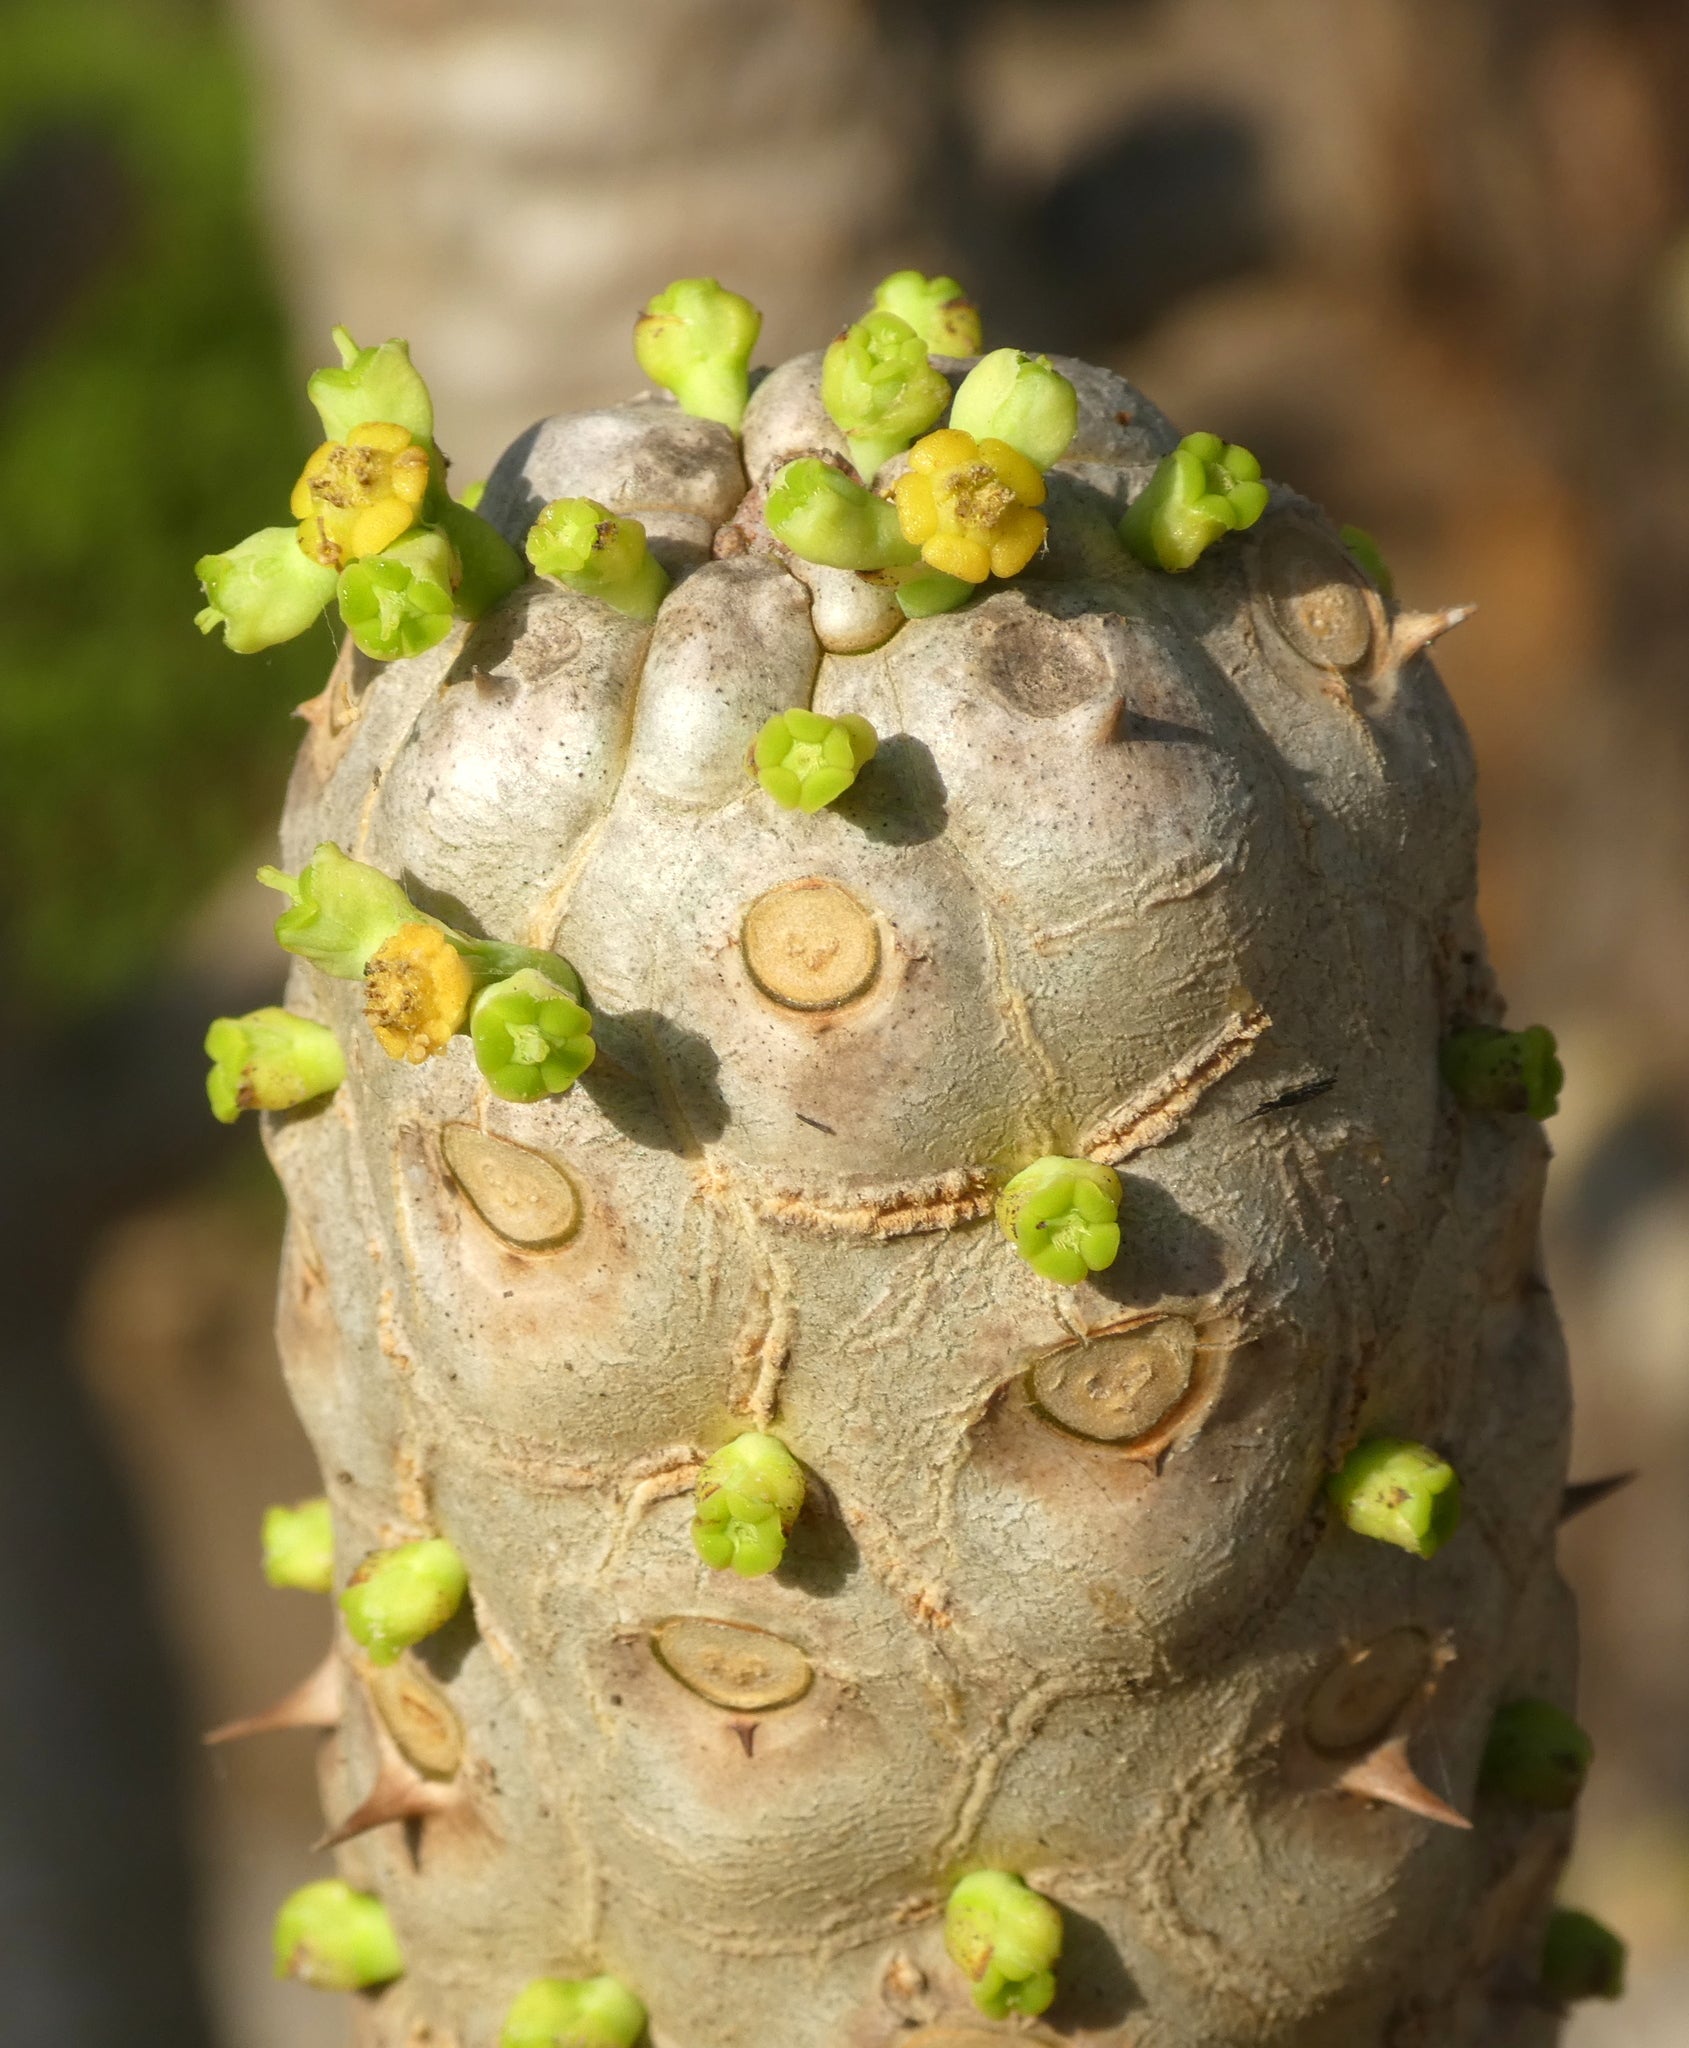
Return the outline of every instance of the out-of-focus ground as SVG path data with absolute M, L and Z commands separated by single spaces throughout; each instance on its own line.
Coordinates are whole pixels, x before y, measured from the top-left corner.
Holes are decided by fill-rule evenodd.
M 1555 1025 L 1569 1069 L 1547 1220 L 1547 1260 L 1571 1343 L 1578 1398 L 1575 1476 L 1641 1467 L 1631 1490 L 1568 1527 L 1561 1548 L 1584 1613 L 1583 1713 L 1598 1750 L 1566 1893 L 1630 1940 L 1633 1996 L 1574 2018 L 1570 2048 L 1669 2048 L 1689 2027 L 1689 835 L 1689 137 L 1689 16 L 1635 0 L 1140 0 L 875 7 L 846 0 L 626 0 L 614 11 L 557 0 L 242 0 L 262 112 L 264 178 L 300 366 L 320 358 L 327 324 L 409 335 L 463 478 L 536 415 L 635 387 L 626 333 L 637 301 L 678 272 L 714 271 L 765 306 L 770 357 L 822 341 L 894 263 L 952 264 L 985 302 L 990 340 L 1079 349 L 1123 368 L 1187 427 L 1216 427 L 1383 545 L 1408 603 L 1479 602 L 1479 615 L 1437 651 L 1480 753 L 1485 918 L 1516 1019 Z M 281 1392 L 268 1330 L 279 1207 L 245 1131 L 101 1225 L 79 1279 L 73 1346 L 97 1422 L 132 1493 L 181 1699 L 182 1736 L 280 1693 L 318 1654 L 328 1625 L 316 1602 L 262 1588 L 254 1557 L 261 1505 L 315 1490 L 310 1460 Z M 285 1889 L 324 1868 L 308 1737 L 290 1734 L 188 1758 L 183 1772 L 200 1912 L 199 1954 L 221 2048 L 317 2048 L 344 2036 L 339 2002 L 267 1980 L 267 1919 Z M 173 941 L 180 968 L 256 1001 L 271 966 L 259 893 L 229 881 Z M 142 2025 L 133 2048 L 180 2039 Z

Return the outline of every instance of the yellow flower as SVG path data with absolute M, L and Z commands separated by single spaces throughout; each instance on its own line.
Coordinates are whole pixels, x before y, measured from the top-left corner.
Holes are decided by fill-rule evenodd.
M 453 1035 L 464 1027 L 474 986 L 473 975 L 462 957 L 439 930 L 421 923 L 405 923 L 371 957 L 365 970 L 365 1014 L 379 1043 L 391 1057 L 418 1064 L 444 1049 Z
M 415 523 L 430 480 L 430 454 L 404 427 L 388 422 L 372 422 L 354 428 L 343 441 L 325 441 L 309 458 L 293 490 L 289 508 L 300 522 L 299 543 L 309 558 L 335 570 L 386 549 Z
M 999 438 L 979 439 L 958 429 L 944 427 L 922 438 L 909 453 L 910 468 L 895 486 L 894 496 L 901 531 L 930 567 L 977 585 L 991 575 L 1008 578 L 1023 569 L 1044 542 L 1048 522 L 1037 508 L 1046 498 L 1044 478 L 1034 463 Z

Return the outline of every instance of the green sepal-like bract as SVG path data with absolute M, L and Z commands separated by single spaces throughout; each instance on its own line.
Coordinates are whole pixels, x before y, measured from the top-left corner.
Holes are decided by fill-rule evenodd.
M 752 755 L 756 777 L 765 791 L 783 808 L 813 813 L 832 802 L 853 784 L 859 771 L 877 751 L 878 739 L 869 721 L 852 713 L 836 719 L 796 707 L 769 717 L 756 738 Z
M 1541 1989 L 1551 2001 L 1561 2006 L 1593 1998 L 1616 2000 L 1624 1993 L 1627 1955 L 1625 1942 L 1589 1913 L 1559 1907 L 1551 1915 L 1545 1935 L 1540 1974 Z
M 784 1554 L 786 1536 L 804 1504 L 805 1482 L 802 1468 L 783 1444 L 767 1432 L 755 1431 L 740 1436 L 707 1458 L 697 1478 L 692 1538 L 699 1557 L 714 1569 L 729 1569 L 743 1577 L 763 1576 L 777 1568 Z
M 1063 1925 L 1059 1907 L 1011 1873 L 987 1869 L 964 1878 L 951 1890 L 945 1912 L 945 1947 L 950 1958 L 969 1981 L 974 2005 L 991 2019 L 1040 2015 L 1052 2004 L 1057 1988 L 1055 1970 L 1062 1949 Z
M 398 339 L 360 348 L 344 326 L 335 326 L 331 335 L 341 359 L 340 365 L 317 369 L 307 381 L 307 393 L 320 418 L 326 440 L 341 441 L 358 426 L 378 421 L 404 427 L 419 443 L 433 443 L 433 408 L 427 385 L 411 363 L 408 342 Z
M 322 1989 L 350 1992 L 368 1989 L 400 1977 L 404 1963 L 387 1913 L 379 1898 L 355 1890 L 339 1879 L 324 1879 L 299 1888 L 284 1901 L 274 1922 L 273 1943 L 276 1975 Z
M 966 357 L 978 354 L 983 343 L 979 308 L 967 298 L 960 283 L 948 276 L 929 277 L 914 269 L 894 272 L 879 283 L 873 295 L 873 307 L 895 314 L 910 326 L 931 351 L 951 357 Z
M 566 1092 L 591 1063 L 596 1053 L 590 1013 L 563 987 L 543 973 L 527 967 L 482 989 L 470 1007 L 469 1029 L 478 1068 L 496 1095 L 510 1101 L 529 1102 Z
M 350 1632 L 376 1665 L 391 1665 L 407 1649 L 443 1627 L 458 1610 L 468 1586 L 467 1572 L 455 1548 L 447 1540 L 433 1537 L 369 1555 L 358 1566 L 339 1603 Z
M 1495 1716 L 1480 1765 L 1479 1789 L 1521 1806 L 1543 1811 L 1562 1811 L 1574 1805 L 1582 1791 L 1594 1753 L 1588 1736 L 1572 1715 L 1544 1700 L 1525 1698 L 1504 1703 Z
M 276 921 L 275 938 L 284 949 L 339 979 L 361 979 L 370 957 L 405 923 L 423 921 L 399 884 L 369 865 L 350 858 L 331 842 L 323 842 L 296 877 L 268 865 L 257 870 L 258 881 L 289 896 L 290 905 Z
M 647 2014 L 644 2004 L 621 1980 L 608 1974 L 585 1979 L 540 1978 L 530 1982 L 514 2000 L 505 2017 L 498 2048 L 633 2048 L 646 2028 Z
M 1458 1529 L 1461 1511 L 1461 1489 L 1457 1473 L 1438 1453 L 1421 1443 L 1391 1438 L 1374 1438 L 1361 1442 L 1327 1483 L 1328 1495 L 1345 1525 L 1357 1534 L 1399 1547 L 1422 1559 L 1431 1558 Z
M 338 588 L 339 614 L 361 651 L 374 660 L 387 661 L 422 654 L 445 637 L 453 625 L 453 551 L 444 534 L 436 528 L 416 527 L 381 552 L 352 562 L 340 574 Z
M 632 618 L 653 619 L 670 584 L 666 573 L 649 551 L 644 527 L 637 519 L 617 515 L 596 501 L 584 498 L 559 499 L 546 506 L 529 531 L 525 545 L 528 559 L 539 573 L 551 577 L 580 592 L 603 600 Z
M 890 584 L 897 604 L 907 618 L 917 619 L 941 615 L 959 608 L 977 594 L 980 586 L 921 563 L 909 571 L 889 570 L 883 573 L 883 580 Z
M 1078 425 L 1078 396 L 1071 382 L 1054 369 L 1047 356 L 1033 356 L 1010 347 L 988 353 L 967 375 L 956 394 L 948 425 L 979 440 L 994 439 L 1005 442 L 1043 471 L 1060 459 L 1072 441 Z
M 1473 1026 L 1457 1031 L 1443 1042 L 1438 1059 L 1443 1078 L 1463 1107 L 1491 1113 L 1525 1113 L 1542 1121 L 1557 1113 L 1564 1076 L 1553 1033 L 1540 1024 L 1516 1032 L 1490 1026 Z
M 1016 1174 L 1002 1189 L 994 1209 L 999 1228 L 1033 1269 L 1045 1278 L 1070 1286 L 1111 1265 L 1118 1253 L 1121 1235 L 1117 1218 L 1123 1190 L 1118 1176 L 1111 1167 L 1087 1160 L 1046 1155 Z
M 243 1110 L 285 1110 L 334 1091 L 345 1078 L 344 1058 L 335 1035 L 327 1026 L 272 1005 L 238 1017 L 213 1020 L 203 1046 L 212 1063 L 205 1085 L 212 1112 L 221 1123 L 234 1123 Z
M 200 632 L 209 634 L 222 627 L 226 647 L 239 654 L 257 653 L 298 636 L 316 620 L 335 593 L 335 571 L 310 559 L 300 548 L 296 524 L 259 530 L 223 553 L 203 555 L 195 564 L 195 573 L 209 602 L 194 617 Z
M 1374 536 L 1365 529 L 1353 524 L 1345 524 L 1340 529 L 1340 538 L 1351 555 L 1385 598 L 1393 598 L 1395 593 L 1393 574 Z
M 819 565 L 858 572 L 910 566 L 920 562 L 919 549 L 903 537 L 895 506 L 843 472 L 815 458 L 802 458 L 785 466 L 767 495 L 764 517 L 770 531 L 797 555 Z
M 673 392 L 684 412 L 739 430 L 747 401 L 749 359 L 761 328 L 761 314 L 750 302 L 707 277 L 676 280 L 649 301 L 634 325 L 635 352 L 642 371 L 654 383 Z
M 1119 525 L 1123 545 L 1145 566 L 1175 573 L 1189 570 L 1210 546 L 1228 532 L 1247 529 L 1258 521 L 1270 500 L 1258 460 L 1247 450 L 1210 433 L 1189 434 L 1160 463 L 1142 492 L 1132 501 Z
M 442 491 L 428 500 L 427 515 L 451 544 L 458 576 L 453 592 L 453 609 L 459 618 L 477 620 L 522 584 L 527 572 L 523 559 L 498 530 L 467 502 L 451 499 Z M 471 486 L 477 495 L 484 486 Z
M 837 337 L 824 353 L 820 393 L 828 414 L 845 435 L 853 464 L 865 482 L 871 482 L 880 466 L 935 424 L 951 400 L 948 380 L 930 364 L 926 345 L 908 323 L 890 311 L 873 311 Z
M 262 1523 L 263 1576 L 271 1586 L 325 1594 L 332 1589 L 334 1554 L 333 1529 L 329 1502 L 322 1496 L 288 1506 L 277 1504 L 266 1508 Z

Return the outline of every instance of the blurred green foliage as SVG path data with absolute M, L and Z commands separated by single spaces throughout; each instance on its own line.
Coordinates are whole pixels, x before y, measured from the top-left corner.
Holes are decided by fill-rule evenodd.
M 326 629 L 267 655 L 238 659 L 194 630 L 196 557 L 286 516 L 287 490 L 314 438 L 295 381 L 253 205 L 246 80 L 220 10 L 182 0 L 8 0 L 0 17 L 0 189 L 45 137 L 69 136 L 110 169 L 121 218 L 72 303 L 56 310 L 0 385 L 0 914 L 8 962 L 0 1003 L 40 1007 L 109 996 L 151 967 L 174 924 L 253 840 L 278 802 L 294 733 L 287 711 L 319 683 L 333 651 Z

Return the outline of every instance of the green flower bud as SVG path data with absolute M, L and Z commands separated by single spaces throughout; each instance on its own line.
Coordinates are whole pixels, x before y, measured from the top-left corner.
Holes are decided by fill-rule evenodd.
M 616 515 L 594 500 L 577 498 L 556 500 L 546 506 L 529 531 L 525 545 L 529 561 L 537 571 L 587 595 L 600 598 L 630 617 L 653 619 L 670 585 L 667 575 L 648 550 L 644 526 L 638 520 Z
M 1375 539 L 1367 530 L 1351 523 L 1340 527 L 1340 538 L 1360 567 L 1386 599 L 1394 598 L 1394 581 L 1392 573 Z
M 980 440 L 997 439 L 1011 446 L 1043 472 L 1065 453 L 1078 428 L 1078 399 L 1073 385 L 1051 365 L 1049 358 L 1004 347 L 985 356 L 966 377 L 956 394 L 949 425 Z
M 376 422 L 396 424 L 406 429 L 417 441 L 432 444 L 433 408 L 427 386 L 410 361 L 408 342 L 396 339 L 360 349 L 343 325 L 331 331 L 342 365 L 318 369 L 308 380 L 307 393 L 320 418 L 326 440 L 343 441 L 359 426 Z
M 674 393 L 682 409 L 693 416 L 716 421 L 737 433 L 748 400 L 748 362 L 761 328 L 761 313 L 742 297 L 723 288 L 712 278 L 679 279 L 649 301 L 635 324 L 634 345 L 640 368 L 652 382 Z
M 1123 1193 L 1119 1177 L 1111 1168 L 1086 1160 L 1046 1156 L 1017 1173 L 1000 1192 L 994 1213 L 1003 1234 L 1041 1277 L 1068 1285 L 1077 1284 L 1090 1272 L 1106 1269 L 1117 1256 L 1120 1243 L 1118 1212 Z
M 471 1004 L 469 1028 L 477 1065 L 495 1093 L 505 1100 L 529 1102 L 566 1092 L 595 1057 L 591 1015 L 561 987 L 541 972 L 526 968 L 483 989 Z
M 1541 1988 L 1555 2003 L 1564 2005 L 1591 1998 L 1617 2000 L 1624 1993 L 1627 1952 L 1624 1942 L 1593 1916 L 1571 1909 L 1559 1908 L 1552 1914 L 1547 1929 L 1541 1961 Z
M 457 501 L 440 492 L 429 502 L 429 515 L 451 544 L 459 576 L 453 592 L 453 608 L 460 619 L 477 620 L 522 584 L 527 574 L 523 559 L 498 531 L 469 504 L 470 491 Z M 478 504 L 484 485 L 470 487 Z
M 828 414 L 846 435 L 851 458 L 863 480 L 870 482 L 881 465 L 935 425 L 950 401 L 950 387 L 944 376 L 930 365 L 926 346 L 908 323 L 889 311 L 874 311 L 849 328 L 829 345 L 823 361 L 821 396 Z
M 540 1978 L 529 1983 L 509 2008 L 500 2037 L 500 2048 L 634 2048 L 647 2023 L 646 2007 L 625 1984 L 613 1976 L 603 1975 L 583 1980 Z
M 403 1962 L 385 1907 L 373 1895 L 356 1891 L 339 1879 L 327 1879 L 308 1884 L 292 1893 L 281 1906 L 274 1925 L 275 1973 L 318 1988 L 342 1991 L 364 1990 L 390 1981 L 402 1974 Z
M 346 856 L 333 842 L 323 842 L 298 876 L 290 876 L 271 866 L 260 867 L 256 878 L 290 897 L 290 907 L 276 920 L 275 935 L 281 947 L 339 979 L 361 979 L 370 957 L 404 924 L 423 921 L 398 884 L 375 868 Z
M 207 1093 L 214 1116 L 223 1123 L 234 1123 L 242 1110 L 284 1110 L 334 1091 L 345 1077 L 344 1058 L 331 1029 L 277 1007 L 265 1007 L 238 1018 L 216 1018 L 207 1032 L 203 1048 L 214 1064 L 207 1077 Z
M 1053 2001 L 1057 1989 L 1054 1969 L 1062 1949 L 1063 1925 L 1059 1907 L 1011 1873 L 987 1869 L 963 1878 L 950 1892 L 945 1915 L 945 1947 L 950 1958 L 969 1980 L 975 2006 L 991 2019 L 1042 2014 Z
M 195 615 L 195 624 L 204 635 L 223 627 L 226 647 L 240 654 L 256 653 L 296 637 L 314 622 L 335 592 L 335 571 L 309 558 L 300 547 L 296 525 L 262 529 L 224 553 L 203 555 L 194 566 L 209 603 Z
M 1574 1805 L 1583 1788 L 1594 1753 L 1589 1737 L 1571 1716 L 1546 1701 L 1522 1698 L 1505 1704 L 1496 1712 L 1480 1768 L 1480 1788 L 1519 1805 L 1546 1811 L 1563 1811 Z
M 1556 1114 L 1564 1076 L 1552 1032 L 1539 1024 L 1515 1033 L 1491 1026 L 1475 1026 L 1455 1032 L 1442 1044 L 1439 1057 L 1443 1079 L 1464 1108 L 1493 1113 L 1526 1113 L 1542 1121 Z
M 324 1594 L 332 1589 L 334 1549 L 332 1523 L 328 1499 L 319 1497 L 288 1506 L 272 1505 L 265 1510 L 262 1525 L 263 1573 L 270 1586 Z
M 1461 1511 L 1461 1488 L 1454 1469 L 1427 1446 L 1404 1440 L 1377 1438 L 1362 1442 L 1327 1481 L 1327 1492 L 1344 1523 L 1357 1534 L 1395 1545 L 1423 1559 L 1430 1559 L 1457 1530 Z
M 806 709 L 791 709 L 768 718 L 753 745 L 753 763 L 758 782 L 781 807 L 813 813 L 842 795 L 877 749 L 877 736 L 867 720 L 851 713 L 835 720 Z
M 784 1555 L 786 1537 L 804 1503 L 805 1483 L 802 1468 L 777 1438 L 765 1432 L 755 1431 L 742 1435 L 713 1454 L 702 1467 L 697 1481 L 692 1538 L 699 1557 L 714 1569 L 729 1569 L 746 1578 L 775 1571 Z
M 389 661 L 422 653 L 444 638 L 453 624 L 452 550 L 443 533 L 431 527 L 416 527 L 382 552 L 354 561 L 341 572 L 338 590 L 340 616 L 363 653 L 375 660 Z
M 1209 432 L 1187 435 L 1172 453 L 1163 458 L 1143 491 L 1131 503 L 1119 526 L 1120 537 L 1129 551 L 1146 566 L 1174 572 L 1187 571 L 1222 534 L 1251 527 L 1265 511 L 1270 493 L 1262 482 L 1260 464 L 1250 452 Z
M 983 343 L 979 310 L 956 280 L 947 276 L 926 277 L 916 269 L 895 272 L 881 281 L 873 295 L 873 307 L 896 314 L 912 328 L 931 351 L 948 356 L 964 357 L 978 354 Z
M 359 1565 L 339 1602 L 352 1637 L 367 1650 L 373 1663 L 381 1666 L 393 1664 L 402 1652 L 444 1626 L 456 1613 L 468 1588 L 467 1572 L 455 1548 L 445 1540 L 434 1537 L 368 1555 Z
M 895 506 L 823 461 L 806 457 L 785 466 L 767 496 L 764 517 L 769 530 L 800 558 L 825 566 L 858 572 L 918 564 L 919 549 L 904 539 Z

